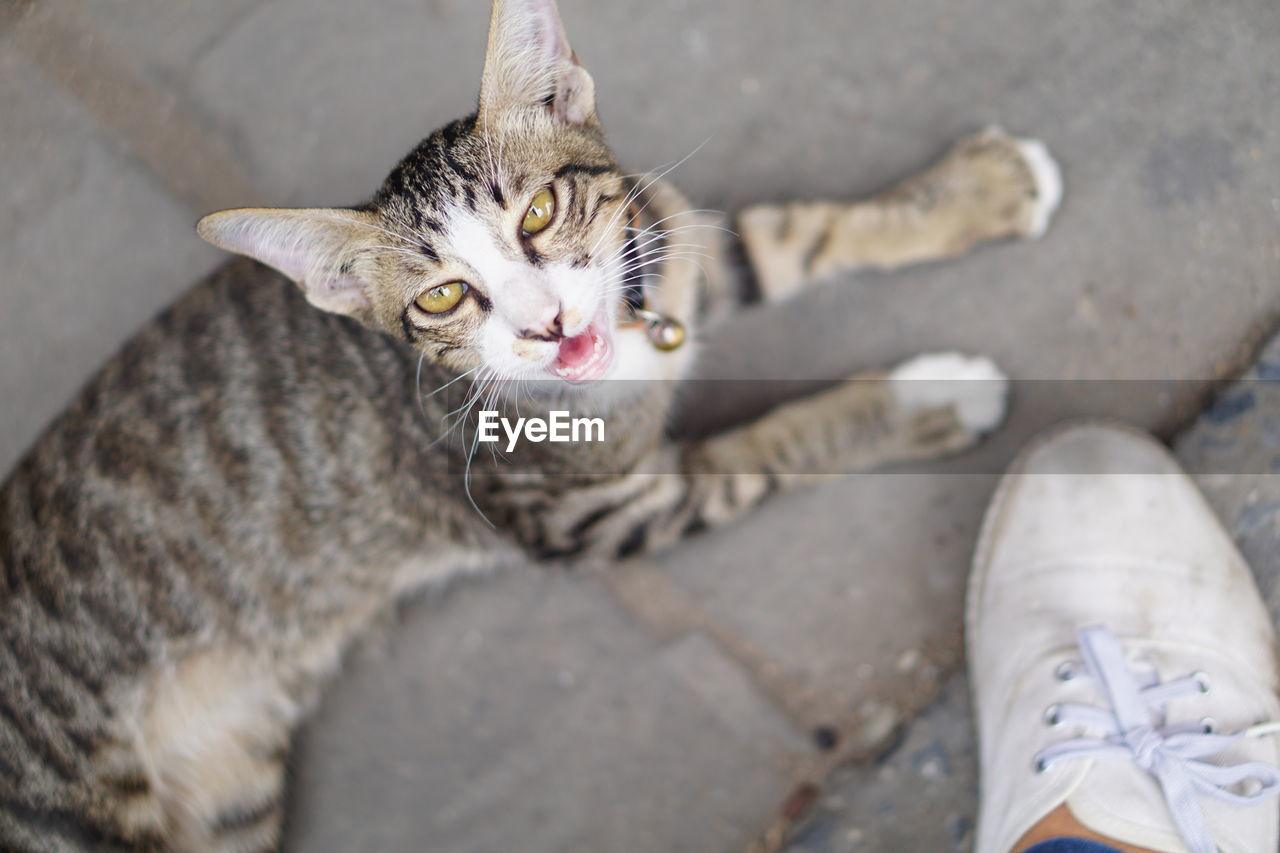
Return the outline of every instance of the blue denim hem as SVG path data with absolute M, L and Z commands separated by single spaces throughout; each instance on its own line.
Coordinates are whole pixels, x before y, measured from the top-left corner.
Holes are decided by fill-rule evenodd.
M 1029 849 L 1025 853 L 1120 853 L 1115 848 L 1096 842 L 1088 840 L 1068 838 L 1059 838 L 1040 843 Z

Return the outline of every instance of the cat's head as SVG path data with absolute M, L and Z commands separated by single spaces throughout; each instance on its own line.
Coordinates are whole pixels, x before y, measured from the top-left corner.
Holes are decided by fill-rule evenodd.
M 664 375 L 666 371 L 642 363 L 665 355 L 643 344 L 643 332 L 624 322 L 636 262 L 635 185 L 621 175 L 596 115 L 593 81 L 569 46 L 554 0 L 495 0 L 478 111 L 432 134 L 394 169 L 370 204 L 348 209 L 296 210 L 244 209 L 216 213 L 200 221 L 199 234 L 217 246 L 261 260 L 297 281 L 314 307 L 350 316 L 409 341 L 431 360 L 457 371 L 498 378 L 578 384 L 611 377 Z

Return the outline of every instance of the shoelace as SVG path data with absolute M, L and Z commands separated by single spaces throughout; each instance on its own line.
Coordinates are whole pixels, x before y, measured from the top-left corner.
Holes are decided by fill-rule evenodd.
M 1048 709 L 1050 723 L 1082 726 L 1107 732 L 1101 739 L 1083 738 L 1064 740 L 1045 749 L 1035 760 L 1042 771 L 1057 762 L 1085 759 L 1129 759 L 1151 774 L 1159 783 L 1178 832 L 1192 853 L 1213 853 L 1217 851 L 1198 798 L 1204 796 L 1241 806 L 1254 806 L 1280 793 L 1280 769 L 1257 760 L 1225 767 L 1200 760 L 1223 751 L 1242 738 L 1275 733 L 1276 725 L 1266 724 L 1229 735 L 1213 733 L 1210 726 L 1203 724 L 1163 726 L 1164 706 L 1172 700 L 1207 691 L 1208 687 L 1201 676 L 1194 675 L 1163 683 L 1151 679 L 1145 684 L 1126 664 L 1119 641 L 1107 627 L 1083 628 L 1078 635 L 1087 675 L 1097 682 L 1109 709 L 1065 703 Z M 1248 793 L 1238 793 L 1232 789 L 1251 779 L 1260 787 Z

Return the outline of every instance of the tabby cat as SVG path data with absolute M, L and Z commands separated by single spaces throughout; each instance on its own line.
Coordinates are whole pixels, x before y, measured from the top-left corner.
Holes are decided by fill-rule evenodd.
M 242 255 L 193 289 L 127 343 L 42 437 L 0 490 L 0 850 L 13 851 L 156 850 L 256 851 L 277 849 L 289 738 L 353 638 L 409 590 L 526 558 L 614 558 L 653 549 L 739 517 L 776 492 L 822 475 L 967 449 L 1004 417 L 1006 382 L 989 361 L 950 354 L 923 357 L 867 382 L 849 382 L 707 439 L 678 441 L 663 431 L 680 381 L 691 371 L 701 332 L 745 299 L 723 262 L 717 223 L 655 177 L 626 176 L 613 158 L 596 114 L 593 82 L 567 43 L 554 0 L 495 0 L 478 111 L 433 133 L 399 164 L 368 203 L 340 210 L 225 210 L 198 224 L 203 238 Z M 898 265 L 958 254 L 986 239 L 1040 235 L 1060 198 L 1059 174 L 1043 146 L 990 130 L 963 140 L 927 172 L 868 202 L 753 208 L 738 225 L 761 295 L 775 300 L 843 270 Z M 476 449 L 473 410 L 455 411 L 459 401 L 525 415 L 564 410 L 605 419 L 608 439 L 598 444 L 523 443 L 512 455 Z

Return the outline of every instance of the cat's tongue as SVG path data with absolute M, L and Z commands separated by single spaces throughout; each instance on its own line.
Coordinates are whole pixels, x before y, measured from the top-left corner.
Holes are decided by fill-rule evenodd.
M 564 340 L 560 345 L 558 358 L 551 368 L 556 375 L 569 382 L 588 382 L 602 377 L 609 367 L 612 357 L 612 344 L 598 324 L 593 323 L 584 333 L 576 337 Z

